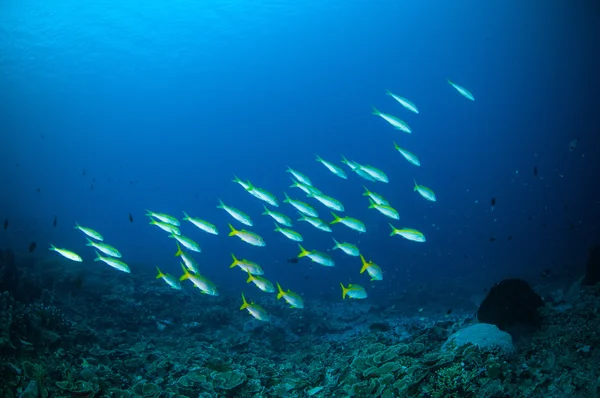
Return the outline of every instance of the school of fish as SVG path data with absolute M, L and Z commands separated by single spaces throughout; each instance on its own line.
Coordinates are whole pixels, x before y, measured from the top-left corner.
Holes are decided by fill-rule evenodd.
M 344 205 L 338 200 L 324 193 L 314 185 L 307 175 L 288 166 L 286 172 L 290 173 L 292 182 L 289 188 L 299 188 L 307 198 L 319 203 L 330 213 L 333 219 L 328 223 L 313 205 L 297 199 L 285 192 L 283 203 L 293 207 L 298 214 L 297 222 L 306 222 L 319 230 L 332 233 L 332 225 L 340 224 L 359 233 L 367 233 L 366 225 L 354 217 L 337 215 L 345 211 Z M 201 273 L 192 253 L 201 253 L 200 245 L 180 232 L 181 222 L 172 215 L 146 210 L 150 224 L 166 232 L 167 236 L 175 241 L 176 250 L 175 256 L 181 259 L 182 276 L 178 277 L 163 273 L 158 266 L 156 279 L 162 279 L 168 287 L 178 290 L 182 289 L 181 282 L 188 280 L 204 294 L 215 296 L 219 294 L 218 287 L 206 276 Z M 326 253 L 315 249 L 307 250 L 302 246 L 303 236 L 292 228 L 293 223 L 290 217 L 274 209 L 281 206 L 277 196 L 234 175 L 233 182 L 237 183 L 248 193 L 263 202 L 264 215 L 272 218 L 276 230 L 299 246 L 298 258 L 307 258 L 311 261 L 326 267 L 336 266 L 334 259 Z M 276 299 L 283 299 L 292 309 L 304 309 L 304 303 L 301 295 L 289 289 L 285 290 L 276 281 L 275 285 L 265 277 L 263 267 L 251 260 L 237 258 L 233 252 L 230 268 L 238 268 L 247 275 L 247 283 L 252 283 L 263 292 L 276 293 Z M 104 242 L 104 236 L 93 229 L 76 224 L 74 228 L 82 232 L 87 242 L 86 246 L 92 247 L 96 255 L 94 261 L 99 261 L 119 271 L 130 273 L 130 267 L 122 260 L 120 251 Z M 235 237 L 252 246 L 265 247 L 267 242 L 259 235 L 246 228 L 252 228 L 254 223 L 251 217 L 241 210 L 229 205 L 219 199 L 216 208 L 224 210 L 231 216 L 232 221 L 244 225 L 236 228 L 232 223 L 228 224 L 230 237 Z M 369 275 L 371 281 L 381 281 L 384 275 L 383 269 L 371 260 L 367 261 L 356 245 L 333 238 L 333 250 L 339 250 L 349 256 L 358 258 L 357 273 Z M 341 163 L 366 181 L 384 183 L 389 183 L 389 178 L 383 171 L 373 166 L 359 163 L 341 156 Z M 376 210 L 384 216 L 392 220 L 400 220 L 400 214 L 384 197 L 363 186 L 368 200 L 367 208 Z M 413 131 L 407 122 L 393 115 L 381 112 L 373 106 L 373 114 L 380 117 L 395 129 L 411 135 Z M 412 242 L 426 242 L 425 235 L 417 229 L 405 227 L 399 228 L 390 223 L 391 231 L 390 236 L 398 235 Z M 207 234 L 218 235 L 219 231 L 216 225 L 200 218 L 193 217 L 183 211 L 183 220 Z M 269 321 L 269 313 L 261 306 L 252 301 L 248 302 L 243 292 L 241 310 L 247 310 L 249 314 L 259 321 Z M 340 283 L 342 298 L 365 299 L 369 295 L 362 285 Z M 347 180 L 349 175 L 340 165 L 316 155 L 316 160 L 337 177 Z M 418 107 L 410 100 L 386 90 L 386 94 L 407 110 L 419 115 Z M 414 190 L 427 201 L 436 202 L 437 198 L 432 188 L 418 184 L 414 178 Z M 393 142 L 395 148 L 409 164 L 419 167 L 422 163 L 415 154 Z M 73 251 L 51 245 L 49 250 L 54 251 L 71 261 L 82 262 L 82 257 Z M 474 101 L 474 97 L 470 91 L 448 79 L 448 83 L 465 98 Z

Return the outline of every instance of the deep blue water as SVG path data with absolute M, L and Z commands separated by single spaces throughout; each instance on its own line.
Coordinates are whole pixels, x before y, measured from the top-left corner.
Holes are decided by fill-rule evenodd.
M 84 264 L 65 262 L 65 267 L 100 267 L 81 234 L 73 229 L 75 221 L 100 231 L 107 242 L 120 249 L 134 273 L 147 272 L 151 284 L 155 266 L 179 276 L 180 271 L 173 240 L 147 222 L 145 208 L 182 217 L 182 211 L 218 224 L 220 236 L 210 236 L 185 223 L 181 232 L 199 242 L 203 251 L 196 257 L 205 275 L 217 283 L 224 294 L 236 294 L 246 288 L 244 273 L 229 269 L 230 253 L 259 262 L 265 269 L 266 277 L 308 297 L 340 298 L 339 282 L 363 284 L 373 299 L 382 302 L 420 286 L 442 295 L 446 287 L 478 292 L 503 277 L 516 276 L 539 282 L 539 271 L 548 268 L 567 275 L 581 273 L 589 245 L 597 241 L 600 216 L 598 110 L 600 57 L 598 4 L 592 2 L 524 1 L 188 1 L 161 2 L 4 0 L 0 5 L 0 221 L 9 219 L 9 228 L 0 231 L 0 247 L 10 247 L 24 256 L 31 241 L 38 242 L 37 257 L 58 256 L 45 250 L 51 243 L 81 253 Z M 365 221 L 368 231 L 363 236 L 336 224 L 331 235 L 299 222 L 294 228 L 305 236 L 304 247 L 324 251 L 333 247 L 332 238 L 357 244 L 366 257 L 382 266 L 384 281 L 370 283 L 367 276 L 359 274 L 360 261 L 335 250 L 336 268 L 326 268 L 303 259 L 295 265 L 285 261 L 298 253 L 297 245 L 273 231 L 272 219 L 260 215 L 262 204 L 231 181 L 234 174 L 276 194 L 282 201 L 284 192 L 302 200 L 301 190 L 291 189 L 286 164 L 310 176 L 317 187 L 346 204 L 345 214 Z M 268 246 L 258 249 L 226 235 L 230 216 L 217 208 L 218 198 L 250 214 Z M 419 229 L 427 236 L 426 244 L 389 236 L 388 218 L 368 208 L 362 185 L 385 196 L 402 216 L 392 224 Z M 314 160 L 314 154 L 339 163 L 342 156 L 386 171 L 391 183 L 368 183 L 347 169 L 349 180 L 339 179 Z M 371 113 L 371 106 L 405 119 L 413 129 L 412 135 L 399 132 Z M 421 114 L 412 114 L 384 94 L 387 88 L 414 101 Z M 436 191 L 438 201 L 430 204 L 413 191 L 413 178 Z M 420 156 L 422 166 L 412 166 L 394 150 L 393 141 Z M 471 90 L 477 100 L 472 103 L 446 84 L 447 77 Z M 279 210 L 296 219 L 294 208 L 281 203 Z M 328 222 L 329 211 L 316 202 L 311 202 Z M 571 152 L 568 144 L 579 136 L 578 146 Z M 491 212 L 490 199 L 498 200 Z

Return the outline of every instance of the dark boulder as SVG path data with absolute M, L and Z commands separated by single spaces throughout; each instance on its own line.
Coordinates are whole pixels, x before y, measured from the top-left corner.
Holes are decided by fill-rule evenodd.
M 477 312 L 477 317 L 480 322 L 496 325 L 499 329 L 510 333 L 511 331 L 535 328 L 539 327 L 540 319 L 539 310 L 543 305 L 543 300 L 531 287 L 526 281 L 519 279 L 506 279 L 492 286 L 487 296 L 481 304 Z

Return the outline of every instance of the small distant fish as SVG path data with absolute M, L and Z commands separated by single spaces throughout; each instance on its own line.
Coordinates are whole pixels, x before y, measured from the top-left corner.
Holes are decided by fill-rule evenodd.
M 301 242 L 304 240 L 303 239 L 302 235 L 295 231 L 290 229 L 282 228 L 279 225 L 275 224 L 275 230 L 273 231 L 280 232 L 289 239 L 297 242 Z
M 79 230 L 88 236 L 99 241 L 103 241 L 103 236 L 99 233 L 91 228 L 83 227 L 76 222 L 76 226 L 73 228 Z
M 231 254 L 233 261 L 229 268 L 233 268 L 237 266 L 242 270 L 253 275 L 263 275 L 264 272 L 261 266 L 254 262 L 246 259 L 239 260 L 233 253 Z
M 241 240 L 254 246 L 260 246 L 258 247 L 267 246 L 263 238 L 257 234 L 246 230 L 237 230 L 229 223 L 230 231 L 229 236 L 236 236 L 241 239 Z
M 171 224 L 171 225 L 179 227 L 180 226 L 180 222 L 174 217 L 164 213 L 157 213 L 146 209 L 146 216 L 152 217 L 161 221 L 161 222 Z
M 359 248 L 354 245 L 349 243 L 343 242 L 345 243 L 340 243 L 334 238 L 333 237 L 334 245 L 335 245 L 332 250 L 340 249 L 341 250 L 345 253 L 350 256 L 354 256 L 356 257 L 360 255 Z
M 490 237 L 489 240 L 490 242 L 494 242 L 496 240 L 495 237 Z
M 293 183 L 288 187 L 293 188 L 298 188 L 302 190 L 305 194 L 321 194 L 322 192 L 317 188 L 313 186 L 307 185 L 301 182 L 296 180 L 292 177 L 291 179 Z
M 38 193 L 42 192 L 41 191 L 39 187 L 36 189 L 37 194 Z
M 321 163 L 331 172 L 337 176 L 343 179 L 347 179 L 347 176 L 344 170 L 338 166 L 330 162 L 323 159 L 318 155 L 314 155 L 316 156 L 316 161 L 320 162 Z
M 253 226 L 253 222 L 251 218 L 245 213 L 238 209 L 225 205 L 219 198 L 219 204 L 217 208 L 225 210 L 229 214 L 235 219 L 241 223 L 247 226 Z
M 394 99 L 399 103 L 406 109 L 415 113 L 418 114 L 419 112 L 417 108 L 414 103 L 403 97 L 397 95 L 388 90 L 386 90 L 386 94 Z
M 57 225 L 57 218 L 55 215 L 53 222 L 53 227 L 56 227 Z
M 377 108 L 373 107 L 372 110 L 372 114 L 380 117 L 390 124 L 396 129 L 410 134 L 412 131 L 409 125 L 404 121 L 392 115 L 380 112 Z
M 358 299 L 362 299 L 367 298 L 367 292 L 362 286 L 354 284 L 349 284 L 348 287 L 343 287 L 345 286 L 341 283 L 340 283 L 342 290 L 342 295 L 343 299 L 345 299 L 347 295 L 349 298 Z
M 35 251 L 36 247 L 36 242 L 34 241 L 32 242 L 31 242 L 28 249 L 29 253 L 31 253 Z
M 343 204 L 338 200 L 329 196 L 321 194 L 315 194 L 309 193 L 311 194 L 307 194 L 307 197 L 316 199 L 317 200 L 325 206 L 332 210 L 343 212 L 345 209 Z
M 246 300 L 242 292 L 242 297 L 243 303 L 239 310 L 247 309 L 250 314 L 256 319 L 261 321 L 268 322 L 269 320 L 269 315 L 265 309 L 259 305 L 253 302 L 249 303 Z
M 5 231 L 8 228 L 9 224 L 9 220 L 7 217 L 4 221 L 3 226 Z
M 360 171 L 365 173 L 368 175 L 375 181 L 386 183 L 388 183 L 389 179 L 387 175 L 381 170 L 369 165 L 360 165 L 357 167 L 361 170 Z
M 175 252 L 175 257 L 180 256 L 182 259 L 185 265 L 188 269 L 196 274 L 199 274 L 198 267 L 198 266 L 195 260 L 189 254 L 182 251 L 180 246 L 178 242 L 176 242 L 177 247 L 178 249 L 176 253 Z
M 105 254 L 111 256 L 111 257 L 120 258 L 122 257 L 120 251 L 115 248 L 107 244 L 93 241 L 88 238 L 86 238 L 88 242 L 85 246 L 91 246 Z
M 288 193 L 284 193 L 285 197 L 284 203 L 289 203 L 299 211 L 304 214 L 311 217 L 318 217 L 318 212 L 311 206 L 304 202 L 298 200 L 292 199 L 286 194 Z
M 534 166 L 533 171 L 534 176 L 538 177 L 537 176 L 538 174 L 538 170 L 537 166 Z
M 400 217 L 398 211 L 388 205 L 379 205 L 369 198 L 369 200 L 370 204 L 369 209 L 375 209 L 387 217 L 398 220 Z
M 463 87 L 455 83 L 449 79 L 447 79 L 448 83 L 456 89 L 461 95 L 470 100 L 473 101 L 475 100 L 474 97 L 470 91 Z
M 290 290 L 284 291 L 281 287 L 279 283 L 277 283 L 278 292 L 277 299 L 283 298 L 289 304 L 291 308 L 303 309 L 304 305 L 302 297 L 298 294 Z
M 366 227 L 364 223 L 359 220 L 355 219 L 356 218 L 346 217 L 340 218 L 339 216 L 332 212 L 331 214 L 334 216 L 334 220 L 329 224 L 333 224 L 340 223 L 348 227 L 361 233 L 367 232 L 366 231 Z
M 310 223 L 310 224 L 316 228 L 326 232 L 332 232 L 332 231 L 328 224 L 323 221 L 319 218 L 306 216 L 305 214 L 299 212 L 300 217 L 297 221 L 302 221 Z
M 129 220 L 132 224 L 134 220 L 132 215 L 133 214 L 129 213 Z
M 82 262 L 82 257 L 77 254 L 71 251 L 65 249 L 61 249 L 56 247 L 53 245 L 49 248 L 50 251 L 54 251 L 58 253 L 64 257 L 73 261 L 80 262 Z
M 110 266 L 114 268 L 123 272 L 130 273 L 130 269 L 128 265 L 122 261 L 117 258 L 111 257 L 105 257 L 101 256 L 96 250 L 96 257 L 93 261 L 101 261 Z
M 270 281 L 263 277 L 258 275 L 253 275 L 249 272 L 248 271 L 248 276 L 247 283 L 253 282 L 261 291 L 269 293 L 275 292 L 275 290 L 274 285 Z
M 179 280 L 175 277 L 171 275 L 162 273 L 160 269 L 157 267 L 158 274 L 155 279 L 160 279 L 162 278 L 168 285 L 174 289 L 179 290 L 181 290 L 182 287 Z
M 574 151 L 577 147 L 579 139 L 579 137 L 576 137 L 575 139 L 570 142 L 569 147 L 569 151 Z
M 400 147 L 394 142 L 395 148 L 404 158 L 412 164 L 416 166 L 420 166 L 420 162 L 417 156 L 407 150 Z
M 434 192 L 429 188 L 422 185 L 417 184 L 416 180 L 413 179 L 415 185 L 414 186 L 414 191 L 417 191 L 421 196 L 427 200 L 434 202 L 436 201 L 436 196 Z
M 197 274 L 190 274 L 183 264 L 181 264 L 182 269 L 185 274 L 180 277 L 180 281 L 184 281 L 184 280 L 188 279 L 198 288 L 199 288 L 202 293 L 213 296 L 218 296 L 219 294 L 217 287 L 214 283 L 205 277 L 201 275 Z
M 262 205 L 265 211 L 261 214 L 263 215 L 267 215 L 273 218 L 276 222 L 285 226 L 290 227 L 292 226 L 292 222 L 289 217 L 281 213 L 269 210 L 266 206 Z
M 292 169 L 288 166 L 286 172 L 288 172 L 292 174 L 296 180 L 297 180 L 308 186 L 313 186 L 312 181 L 307 176 L 300 172 L 296 170 Z
M 513 237 L 512 236 L 508 236 L 508 240 L 511 241 Z
M 191 222 L 194 225 L 198 228 L 206 232 L 211 234 L 218 235 L 218 231 L 217 227 L 213 224 L 201 219 L 197 218 L 190 217 L 186 212 L 183 212 L 184 216 L 183 220 Z
M 360 271 L 361 274 L 365 272 L 366 271 L 371 277 L 371 281 L 375 280 L 379 281 L 383 279 L 383 273 L 381 268 L 376 264 L 371 261 L 367 262 L 364 258 L 362 254 L 360 256 L 362 263 L 362 267 Z
M 348 165 L 352 171 L 353 171 L 357 174 L 362 178 L 372 182 L 373 182 L 377 181 L 371 175 L 362 169 L 364 166 L 356 162 L 347 160 L 343 155 L 342 158 L 342 163 Z
M 150 220 L 149 224 L 157 226 L 166 232 L 176 235 L 181 235 L 179 228 L 171 224 L 165 223 L 158 221 L 151 217 L 150 218 L 149 216 Z
M 299 262 L 299 259 L 296 257 L 292 258 L 288 258 L 287 260 L 287 263 L 294 263 L 294 264 Z
M 194 241 L 193 240 L 182 235 L 170 234 L 169 237 L 176 239 L 178 242 L 189 250 L 194 251 L 199 253 L 201 250 L 200 246 Z
M 496 203 L 496 199 L 494 198 L 492 198 L 491 201 L 491 208 L 493 212 L 494 208 L 494 207 Z
M 452 309 L 448 309 L 450 310 L 447 310 L 446 314 L 447 316 L 451 314 L 453 310 Z
M 247 191 L 260 200 L 264 201 L 272 206 L 277 207 L 279 206 L 278 200 L 275 195 L 262 188 L 257 187 L 253 186 L 248 180 L 249 189 L 248 187 Z
M 334 260 L 328 255 L 324 253 L 316 251 L 317 250 L 308 251 L 299 244 L 300 251 L 301 251 L 297 258 L 307 257 L 311 259 L 312 261 L 322 265 L 330 267 L 335 265 Z
M 370 191 L 364 186 L 365 191 L 362 196 L 366 196 L 370 198 L 374 202 L 379 205 L 389 206 L 389 202 L 382 196 L 376 193 Z
M 392 229 L 390 236 L 396 235 L 400 235 L 406 239 L 416 242 L 425 242 L 426 240 L 425 236 L 419 231 L 414 229 L 408 228 L 397 229 L 391 224 L 389 224 Z

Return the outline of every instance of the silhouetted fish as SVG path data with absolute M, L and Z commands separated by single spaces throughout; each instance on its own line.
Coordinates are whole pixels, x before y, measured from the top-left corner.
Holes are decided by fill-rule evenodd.
M 133 217 L 131 213 L 129 213 L 129 220 L 132 224 L 133 222 Z
M 35 251 L 36 247 L 36 242 L 34 241 L 32 242 L 31 242 L 28 249 L 29 253 L 33 253 L 31 252 Z
M 496 199 L 494 198 L 492 198 L 491 201 L 491 206 L 494 207 L 496 203 Z
M 491 237 L 489 238 L 490 242 L 494 242 L 495 241 L 495 237 Z
M 512 235 L 508 236 L 508 239 L 509 241 L 512 240 Z
M 3 225 L 5 230 L 8 228 L 9 224 L 9 220 L 10 219 L 6 218 Z
M 56 227 L 57 225 L 57 216 L 55 216 L 53 222 L 53 227 Z
M 38 193 L 40 193 L 40 188 L 38 187 L 36 191 Z
M 534 166 L 533 171 L 534 176 L 537 176 L 538 174 L 538 170 L 537 166 Z
M 299 262 L 298 258 L 295 257 L 287 259 L 287 263 L 297 263 Z

